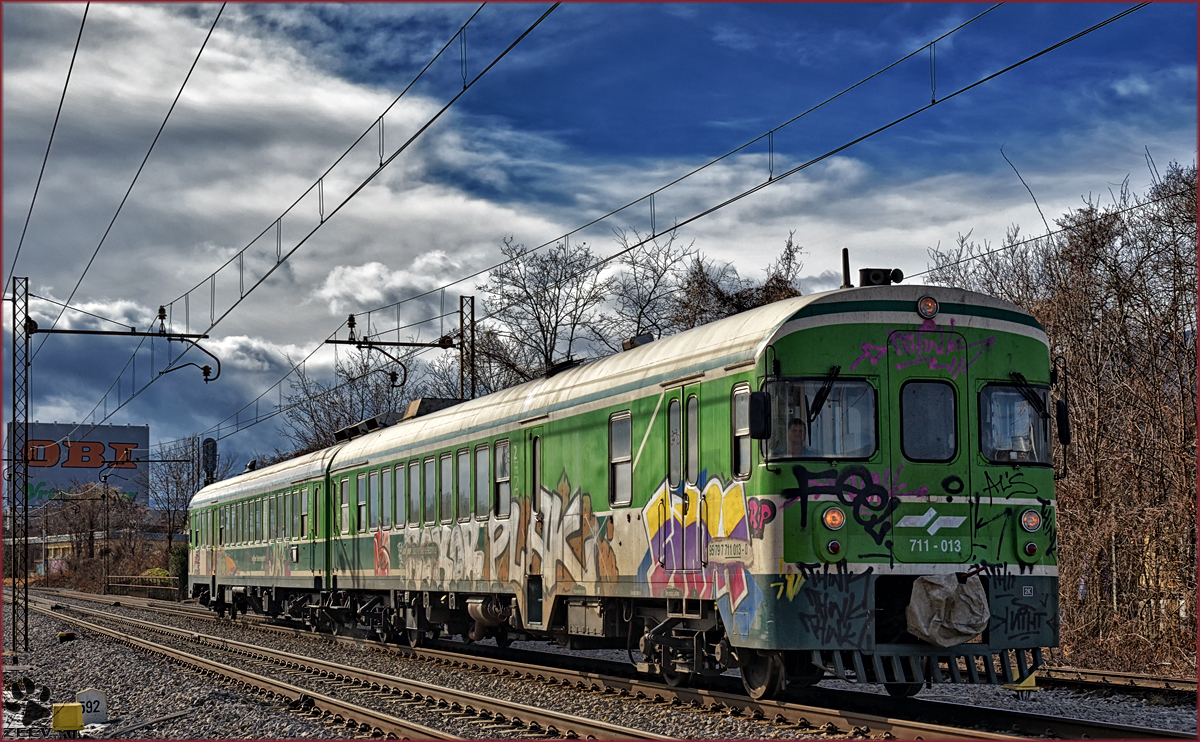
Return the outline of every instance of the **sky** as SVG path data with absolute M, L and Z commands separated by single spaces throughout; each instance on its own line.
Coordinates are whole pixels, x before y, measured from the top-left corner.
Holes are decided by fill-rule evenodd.
M 29 279 L 31 313 L 43 329 L 52 326 L 62 301 L 144 331 L 164 304 L 175 332 L 202 332 L 224 314 L 201 345 L 221 361 L 221 378 L 207 385 L 193 366 L 161 376 L 130 401 L 180 347 L 119 337 L 36 335 L 30 406 L 32 420 L 150 425 L 152 443 L 206 433 L 264 392 L 259 415 L 280 401 L 278 382 L 305 356 L 313 375 L 329 374 L 334 350 L 321 344 L 352 313 L 407 302 L 371 315 L 376 330 L 419 322 L 456 308 L 459 294 L 476 295 L 485 275 L 412 299 L 498 263 L 505 238 L 533 248 L 568 234 L 602 256 L 615 252 L 614 229 L 662 230 L 769 180 L 771 185 L 680 228 L 679 237 L 748 278 L 760 278 L 792 232 L 803 251 L 802 291 L 811 294 L 840 284 L 840 249 L 849 247 L 852 267 L 898 267 L 909 277 L 930 267 L 929 249 L 950 246 L 961 233 L 1000 244 L 1011 224 L 1032 235 L 1044 230 L 1037 206 L 1051 220 L 1090 196 L 1106 204 L 1124 181 L 1139 193 L 1151 184 L 1147 155 L 1159 166 L 1196 160 L 1196 5 L 1152 4 L 961 94 L 955 92 L 1124 11 L 1133 4 L 969 4 L 717 4 L 565 3 L 492 66 L 493 61 L 550 8 L 550 4 L 247 4 L 215 5 L 91 4 L 48 156 L 47 149 L 84 10 L 82 4 L 6 3 L 3 7 L 3 271 Z M 283 446 L 274 420 L 222 437 L 222 451 L 235 457 Z M 88 315 L 67 311 L 58 328 L 121 329 Z M 10 410 L 11 305 L 5 301 L 5 418 Z M 652 209 L 647 194 L 773 130 L 773 134 L 658 193 Z M 403 331 L 429 341 L 454 325 L 450 319 L 429 321 Z M 130 185 L 186 77 L 187 82 L 131 191 Z M 823 106 L 812 108 L 914 52 L 913 56 Z M 827 154 L 924 107 L 909 119 L 825 158 Z M 584 230 L 582 226 L 631 202 L 630 207 Z

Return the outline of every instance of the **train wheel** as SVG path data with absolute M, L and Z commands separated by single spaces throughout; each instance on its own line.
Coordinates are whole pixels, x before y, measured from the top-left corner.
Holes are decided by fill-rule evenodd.
M 664 682 L 671 688 L 687 687 L 690 682 L 690 673 L 681 673 L 672 668 L 664 668 L 661 673 Z
M 753 654 L 741 668 L 743 684 L 748 695 L 756 700 L 772 699 L 781 695 L 786 684 L 786 673 L 781 653 L 774 651 L 753 651 Z M 740 650 L 745 653 L 753 650 Z
M 494 629 L 494 635 L 497 646 L 501 648 L 507 648 L 511 643 L 511 641 L 507 627 L 503 626 L 499 626 Z
M 916 683 L 890 683 L 884 684 L 887 692 L 890 696 L 898 698 L 907 698 L 916 695 L 923 688 L 923 683 L 918 682 Z
M 418 648 L 424 644 L 425 632 L 418 629 L 410 628 L 406 630 L 407 640 L 411 648 Z

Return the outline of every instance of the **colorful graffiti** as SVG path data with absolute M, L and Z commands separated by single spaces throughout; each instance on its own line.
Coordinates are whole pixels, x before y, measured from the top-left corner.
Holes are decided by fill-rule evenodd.
M 751 527 L 742 482 L 736 482 L 724 487 L 717 478 L 708 479 L 703 471 L 697 485 L 682 484 L 671 489 L 665 479 L 642 511 L 649 550 L 643 563 L 644 573 L 640 575 L 654 596 L 708 599 L 716 601 L 727 625 L 742 636 L 748 635 L 764 596 L 750 573 L 754 551 L 751 541 Z M 765 500 L 753 498 L 756 502 L 755 513 L 764 525 L 767 520 Z
M 375 531 L 373 536 L 374 554 L 374 574 L 377 576 L 385 576 L 389 574 L 390 564 L 390 560 L 387 536 L 380 525 Z

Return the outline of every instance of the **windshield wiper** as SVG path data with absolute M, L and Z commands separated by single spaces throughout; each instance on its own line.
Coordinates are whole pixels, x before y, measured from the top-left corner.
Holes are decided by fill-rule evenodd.
M 831 366 L 830 373 L 826 376 L 821 386 L 815 395 L 812 403 L 809 408 L 808 419 L 809 427 L 818 416 L 832 388 L 834 381 L 840 372 L 840 366 Z
M 1035 391 L 1021 372 L 1014 371 L 1009 374 L 1015 380 L 1016 389 L 1021 395 L 1039 415 L 1043 419 L 1049 419 L 1049 414 L 1043 400 Z

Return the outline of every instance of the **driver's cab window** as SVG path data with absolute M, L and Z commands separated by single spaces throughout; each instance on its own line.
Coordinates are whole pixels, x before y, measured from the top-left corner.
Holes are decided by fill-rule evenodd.
M 764 388 L 770 397 L 771 413 L 771 436 L 767 443 L 768 456 L 771 460 L 817 458 L 836 459 L 869 459 L 877 449 L 876 392 L 866 380 L 825 378 L 785 379 L 768 382 Z

